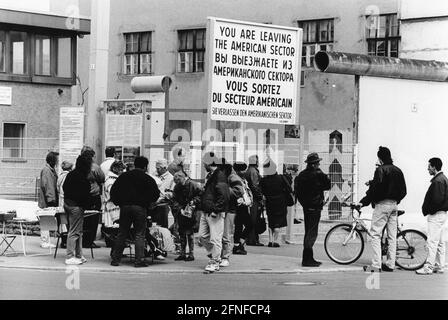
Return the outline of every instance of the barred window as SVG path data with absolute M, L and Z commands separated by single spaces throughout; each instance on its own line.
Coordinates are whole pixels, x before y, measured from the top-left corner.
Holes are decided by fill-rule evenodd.
M 152 32 L 140 32 L 138 33 L 128 33 L 124 34 L 125 42 L 124 69 L 124 74 L 130 75 L 139 74 L 149 74 L 153 73 L 153 66 L 152 59 L 153 61 L 152 40 Z
M 3 159 L 14 159 L 18 158 L 19 159 L 24 157 L 24 142 L 25 128 L 25 124 L 21 123 L 3 123 Z
M 184 30 L 178 31 L 179 48 L 178 49 L 178 58 L 177 71 L 181 73 L 200 72 L 204 72 L 204 66 L 205 58 L 204 60 L 205 50 L 205 39 L 206 29 L 195 29 L 193 30 Z
M 327 51 L 333 51 L 334 35 L 334 19 L 320 19 L 316 20 L 298 21 L 298 26 L 303 29 L 303 36 L 302 59 L 302 66 L 307 67 L 312 67 L 314 62 L 314 56 L 317 52 L 322 50 Z
M 380 56 L 395 57 L 399 57 L 399 47 L 401 38 L 399 32 L 399 23 L 397 14 L 386 14 L 384 15 L 374 15 L 366 17 L 366 26 L 368 55 Z

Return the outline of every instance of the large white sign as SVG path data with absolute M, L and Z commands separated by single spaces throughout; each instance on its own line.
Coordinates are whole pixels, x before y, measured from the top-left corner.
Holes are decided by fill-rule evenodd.
M 210 114 L 212 120 L 282 124 L 296 124 L 298 111 L 300 63 L 302 43 L 302 30 L 297 28 L 252 23 L 214 18 L 209 18 L 209 85 L 209 96 Z
M 60 137 L 59 141 L 60 163 L 65 160 L 75 163 L 76 159 L 80 152 L 83 146 L 84 136 L 84 107 L 62 107 L 60 110 Z
M 10 87 L 0 87 L 0 105 L 11 105 L 12 103 L 12 88 Z

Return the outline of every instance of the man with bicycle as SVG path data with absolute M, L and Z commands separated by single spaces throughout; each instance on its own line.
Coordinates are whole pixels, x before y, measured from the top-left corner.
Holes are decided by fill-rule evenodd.
M 372 216 L 371 233 L 371 244 L 373 252 L 372 262 L 370 271 L 383 271 L 392 272 L 395 266 L 396 252 L 397 220 L 397 206 L 406 195 L 407 191 L 404 176 L 401 170 L 393 164 L 390 149 L 380 146 L 377 153 L 378 159 L 378 165 L 375 171 L 373 180 L 369 181 L 369 187 L 364 198 L 360 202 L 358 206 L 362 207 L 372 204 L 374 211 Z M 382 264 L 382 260 L 381 243 L 382 233 L 385 227 L 387 228 L 388 245 L 387 252 L 387 260 L 385 264 Z M 364 270 L 366 271 L 369 267 L 365 265 Z

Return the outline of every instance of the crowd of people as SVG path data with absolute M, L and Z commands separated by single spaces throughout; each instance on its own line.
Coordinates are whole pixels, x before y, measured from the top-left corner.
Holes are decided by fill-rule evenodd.
M 260 174 L 260 163 L 257 155 L 249 156 L 248 163 L 236 162 L 232 164 L 210 152 L 203 155 L 202 162 L 207 173 L 204 185 L 192 180 L 185 170 L 180 152 L 170 165 L 166 159 L 157 160 L 154 173 L 148 173 L 149 160 L 143 156 L 136 157 L 132 166 L 115 159 L 115 148 L 109 147 L 105 149 L 106 158 L 100 166 L 94 162 L 95 152 L 89 147 L 84 147 L 75 164 L 63 161 L 61 175 L 57 176 L 58 153 L 49 152 L 40 180 L 39 208 L 62 206 L 68 217 L 67 236 L 60 245 L 67 248 L 66 265 L 86 263 L 81 248 L 97 246 L 94 242 L 100 220 L 104 230 L 113 229 L 118 230 L 117 235 L 111 246 L 111 265 L 119 266 L 131 230 L 135 240 L 135 267 L 146 267 L 147 247 L 152 251 L 161 250 L 147 228 L 154 224 L 162 228 L 168 228 L 179 244 L 177 261 L 194 261 L 194 233 L 199 234 L 199 244 L 206 249 L 209 260 L 204 269 L 210 273 L 230 265 L 231 254 L 247 255 L 246 246 L 263 246 L 258 236 L 268 228 L 269 238 L 268 247 L 279 248 L 280 229 L 287 226 L 287 209 L 298 201 L 303 208 L 305 233 L 303 245 L 302 266 L 319 267 L 322 263 L 314 259 L 313 248 L 318 235 L 318 228 L 324 203 L 324 191 L 331 189 L 331 180 L 320 168 L 321 159 L 317 153 L 310 153 L 305 161 L 308 166 L 294 179 L 283 170 L 279 175 L 276 163 L 268 157 L 263 163 L 263 175 Z M 397 206 L 406 195 L 406 186 L 404 176 L 400 169 L 394 166 L 389 148 L 379 147 L 378 161 L 373 180 L 368 182 L 369 188 L 359 207 L 372 204 L 374 208 L 371 227 L 373 256 L 370 268 L 374 270 L 393 271 L 395 265 Z M 439 158 L 431 158 L 428 167 L 429 173 L 434 176 L 423 206 L 423 213 L 428 216 L 428 240 L 429 254 L 426 265 L 416 273 L 425 274 L 443 271 L 445 250 L 442 232 L 448 208 L 448 181 L 441 171 L 442 163 Z M 381 248 L 381 234 L 385 226 L 388 230 L 389 244 L 387 261 L 382 265 Z M 83 218 L 86 209 L 101 212 L 97 219 L 90 219 L 87 225 Z M 50 246 L 48 234 L 42 233 L 42 247 Z M 174 217 L 174 223 L 169 227 L 169 213 Z M 267 216 L 267 228 L 264 218 L 264 212 Z M 83 230 L 88 230 L 87 235 L 83 237 Z

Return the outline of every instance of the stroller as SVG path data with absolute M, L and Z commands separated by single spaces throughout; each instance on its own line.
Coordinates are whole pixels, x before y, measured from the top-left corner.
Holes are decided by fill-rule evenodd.
M 145 235 L 145 257 L 151 257 L 152 263 L 155 259 L 159 260 L 163 260 L 167 255 L 167 251 L 163 249 L 164 240 L 161 234 L 155 233 L 151 232 L 152 227 L 147 227 Z M 106 245 L 111 251 L 110 255 L 112 256 L 113 250 L 118 237 L 119 227 L 112 227 L 110 228 L 103 228 L 102 233 L 105 239 Z M 132 251 L 132 245 L 135 245 L 135 232 L 133 228 L 131 228 L 128 238 L 125 242 L 125 248 L 129 248 L 129 254 L 123 254 L 124 257 L 127 257 L 132 260 L 135 259 L 135 255 Z M 148 216 L 148 225 L 151 226 L 152 222 Z M 119 220 L 114 221 L 114 225 L 119 225 Z

